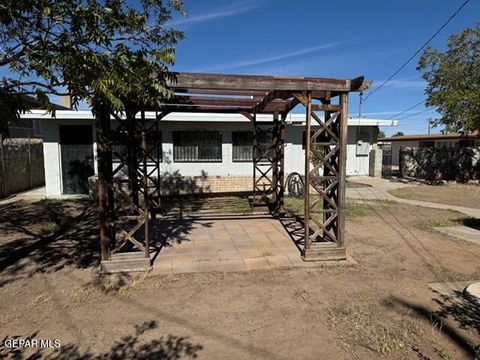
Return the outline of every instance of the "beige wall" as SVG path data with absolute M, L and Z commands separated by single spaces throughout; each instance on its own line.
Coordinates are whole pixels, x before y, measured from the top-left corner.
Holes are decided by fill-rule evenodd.
M 43 148 L 41 139 L 5 139 L 3 146 L 3 157 L 0 153 L 0 197 L 3 197 L 26 190 L 44 185 L 45 182 L 44 173 Z

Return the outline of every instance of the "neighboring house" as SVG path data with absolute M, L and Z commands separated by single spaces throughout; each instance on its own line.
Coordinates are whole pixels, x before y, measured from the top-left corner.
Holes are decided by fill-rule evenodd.
M 253 167 L 251 159 L 253 135 L 252 126 L 248 119 L 239 114 L 219 114 L 171 113 L 161 120 L 161 130 L 159 134 L 162 144 L 161 173 L 204 178 L 215 191 L 251 191 Z M 44 142 L 44 153 L 47 196 L 55 197 L 60 195 L 85 192 L 86 188 L 75 184 L 79 176 L 85 178 L 97 172 L 95 128 L 94 117 L 90 111 L 57 111 L 55 119 L 41 111 L 33 111 L 23 116 L 28 119 L 38 120 Z M 347 175 L 369 175 L 369 158 L 371 150 L 376 147 L 378 126 L 396 126 L 397 121 L 360 118 L 362 119 L 349 119 L 347 153 Z M 285 165 L 285 177 L 292 172 L 304 173 L 304 140 L 305 114 L 290 114 L 286 122 Z M 271 120 L 271 116 L 258 115 L 257 120 Z M 146 118 L 153 118 L 156 114 L 146 112 Z
M 393 171 L 398 170 L 400 158 L 399 160 L 400 149 L 408 147 L 417 148 L 434 147 L 438 148 L 445 147 L 467 147 L 480 146 L 480 134 L 478 131 L 470 134 L 458 133 L 436 134 L 428 134 L 406 135 L 378 139 L 378 143 L 382 146 L 390 144 L 392 157 L 391 156 L 392 167 Z

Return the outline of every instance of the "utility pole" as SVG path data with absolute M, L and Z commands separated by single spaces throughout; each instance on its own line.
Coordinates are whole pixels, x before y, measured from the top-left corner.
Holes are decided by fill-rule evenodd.
M 362 114 L 362 108 L 364 99 L 363 98 L 363 92 L 360 92 L 359 95 L 359 118 L 361 118 Z
M 432 119 L 430 118 L 427 119 L 428 123 L 428 134 L 430 134 L 431 130 Z

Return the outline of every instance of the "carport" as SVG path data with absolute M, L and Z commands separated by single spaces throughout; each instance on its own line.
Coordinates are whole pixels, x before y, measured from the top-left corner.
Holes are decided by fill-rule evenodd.
M 162 226 L 161 215 L 162 204 L 161 145 L 158 135 L 162 127 L 162 118 L 172 112 L 240 113 L 250 120 L 254 132 L 251 206 L 268 206 L 271 216 L 281 218 L 284 213 L 284 157 L 285 123 L 288 113 L 300 103 L 306 110 L 305 134 L 307 139 L 305 147 L 305 189 L 303 217 L 295 219 L 302 228 L 300 245 L 304 261 L 346 259 L 345 231 L 346 146 L 349 92 L 365 90 L 369 86 L 362 76 L 351 80 L 305 77 L 287 77 L 186 73 L 175 73 L 166 85 L 175 94 L 167 101 L 159 105 L 152 101 L 151 105 L 130 104 L 123 114 L 97 111 L 96 116 L 98 166 L 98 185 L 102 266 L 107 270 L 116 268 L 110 264 L 120 264 L 119 269 L 135 269 L 150 266 L 150 241 L 153 235 L 152 228 Z M 271 114 L 271 121 L 257 121 L 257 114 Z M 156 111 L 155 119 L 146 118 L 145 111 Z M 312 123 L 319 126 L 313 132 Z

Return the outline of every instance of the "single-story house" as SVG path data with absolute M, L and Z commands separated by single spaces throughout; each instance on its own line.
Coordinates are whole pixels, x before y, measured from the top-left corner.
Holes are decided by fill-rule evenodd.
M 470 134 L 460 133 L 432 134 L 403 135 L 401 136 L 389 137 L 378 139 L 378 142 L 382 147 L 386 145 L 391 147 L 391 164 L 393 170 L 398 170 L 400 159 L 399 155 L 400 153 L 400 149 L 408 147 L 413 148 L 418 148 L 433 147 L 437 148 L 446 147 L 469 147 L 480 146 L 480 134 L 478 131 Z
M 162 147 L 161 174 L 174 174 L 186 177 L 198 177 L 215 192 L 242 191 L 251 191 L 253 170 L 251 149 L 253 142 L 252 125 L 247 118 L 239 114 L 171 113 L 161 120 L 161 131 L 157 136 L 161 137 Z M 79 178 L 84 180 L 97 172 L 95 121 L 91 111 L 56 111 L 55 118 L 43 111 L 34 110 L 22 116 L 37 121 L 43 138 L 45 170 L 46 196 L 51 197 L 86 192 L 86 188 L 75 184 Z M 371 151 L 376 145 L 379 126 L 397 126 L 397 121 L 360 118 L 362 119 L 349 119 L 348 128 L 347 161 L 347 175 L 369 175 L 370 157 Z M 304 173 L 305 114 L 290 114 L 286 122 L 285 159 L 285 177 L 292 172 Z M 257 121 L 271 120 L 271 115 L 257 115 Z M 146 118 L 154 118 L 156 114 L 147 112 Z

